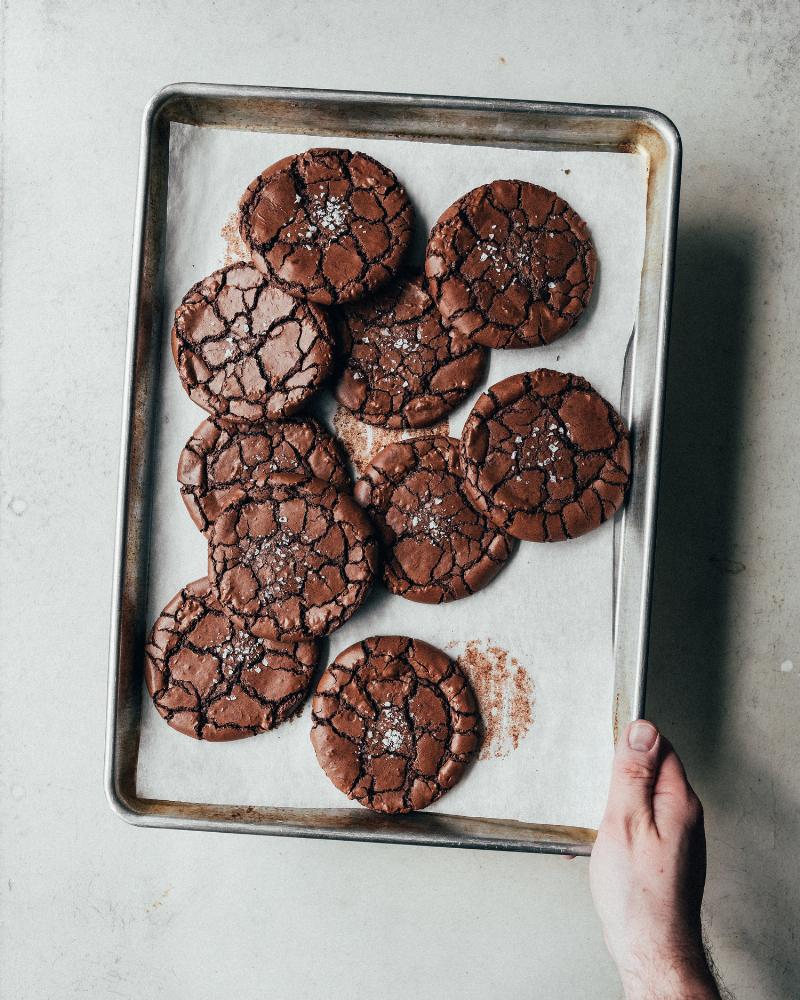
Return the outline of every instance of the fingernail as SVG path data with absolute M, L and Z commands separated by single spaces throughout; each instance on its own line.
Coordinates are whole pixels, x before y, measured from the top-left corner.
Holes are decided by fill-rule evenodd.
M 630 748 L 637 751 L 646 752 L 652 749 L 656 741 L 658 734 L 657 729 L 649 722 L 642 720 L 635 722 L 630 728 L 628 734 L 628 743 Z

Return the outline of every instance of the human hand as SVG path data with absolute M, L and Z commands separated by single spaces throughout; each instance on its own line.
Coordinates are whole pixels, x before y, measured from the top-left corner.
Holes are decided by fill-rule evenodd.
M 681 761 L 668 741 L 648 722 L 640 720 L 630 724 L 618 743 L 606 812 L 600 826 L 590 861 L 590 883 L 595 906 L 602 924 L 606 944 L 620 972 L 627 1000 L 718 1000 L 719 994 L 707 964 L 701 939 L 700 912 L 706 869 L 705 841 L 702 806 L 688 782 Z

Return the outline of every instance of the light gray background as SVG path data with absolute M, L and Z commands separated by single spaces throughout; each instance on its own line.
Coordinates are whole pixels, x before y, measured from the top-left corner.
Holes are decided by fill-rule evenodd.
M 237 3 L 229 20 L 223 3 L 108 2 L 3 2 L 3 177 L 0 524 L 2 604 L 0 994 L 4 999 L 151 996 L 209 998 L 237 993 L 280 998 L 617 998 L 621 992 L 591 908 L 585 862 L 526 856 L 161 832 L 128 828 L 109 811 L 101 791 L 107 632 L 126 308 L 140 115 L 151 93 L 174 80 L 280 84 L 650 105 L 672 116 L 684 138 L 685 160 L 667 409 L 648 709 L 681 751 L 707 809 L 710 863 L 706 926 L 716 959 L 738 1000 L 795 996 L 800 976 L 797 878 L 800 657 L 797 500 L 800 246 L 798 211 L 800 11 L 795 2 L 546 3 Z

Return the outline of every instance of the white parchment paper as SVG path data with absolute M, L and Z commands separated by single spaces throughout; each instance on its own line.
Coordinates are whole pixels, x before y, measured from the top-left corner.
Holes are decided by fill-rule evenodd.
M 171 357 L 169 335 L 173 311 L 191 284 L 230 260 L 231 216 L 245 187 L 265 166 L 286 155 L 317 145 L 347 146 L 374 155 L 396 172 L 413 198 L 418 219 L 412 258 L 420 263 L 428 228 L 451 202 L 474 186 L 503 176 L 533 181 L 557 191 L 588 221 L 601 263 L 591 305 L 575 329 L 553 345 L 533 350 L 491 352 L 486 385 L 516 372 L 544 366 L 581 374 L 615 405 L 619 403 L 624 353 L 635 322 L 643 257 L 647 169 L 644 159 L 634 154 L 545 152 L 499 147 L 259 133 L 171 125 L 163 338 L 148 617 L 150 624 L 181 586 L 206 574 L 206 545 L 183 507 L 175 478 L 179 452 L 204 415 L 183 392 Z M 373 634 L 406 634 L 426 640 L 458 657 L 467 647 L 511 664 L 506 704 L 494 698 L 496 739 L 487 758 L 478 760 L 462 781 L 431 809 L 452 814 L 596 828 L 602 813 L 612 756 L 612 527 L 609 523 L 584 538 L 551 545 L 525 543 L 490 587 L 464 600 L 433 608 L 387 594 L 379 585 L 365 607 L 326 643 L 325 663 L 357 639 Z M 349 804 L 319 769 L 309 740 L 310 710 L 271 733 L 230 743 L 212 744 L 190 740 L 164 724 L 144 691 L 137 784 L 139 796 L 198 802 L 289 807 L 343 808 Z M 509 714 L 515 690 L 528 699 L 532 724 L 513 734 Z M 457 435 L 481 386 L 450 417 L 450 432 Z M 335 407 L 328 393 L 318 407 L 329 423 Z M 512 679 L 520 667 L 526 676 L 522 685 Z

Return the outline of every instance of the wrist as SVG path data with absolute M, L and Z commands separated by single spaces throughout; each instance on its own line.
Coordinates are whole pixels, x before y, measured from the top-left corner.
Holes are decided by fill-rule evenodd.
M 645 960 L 633 961 L 620 968 L 620 972 L 626 1000 L 719 1000 L 719 993 L 705 957 L 702 945 L 698 943 L 681 949 L 663 953 L 650 953 Z

